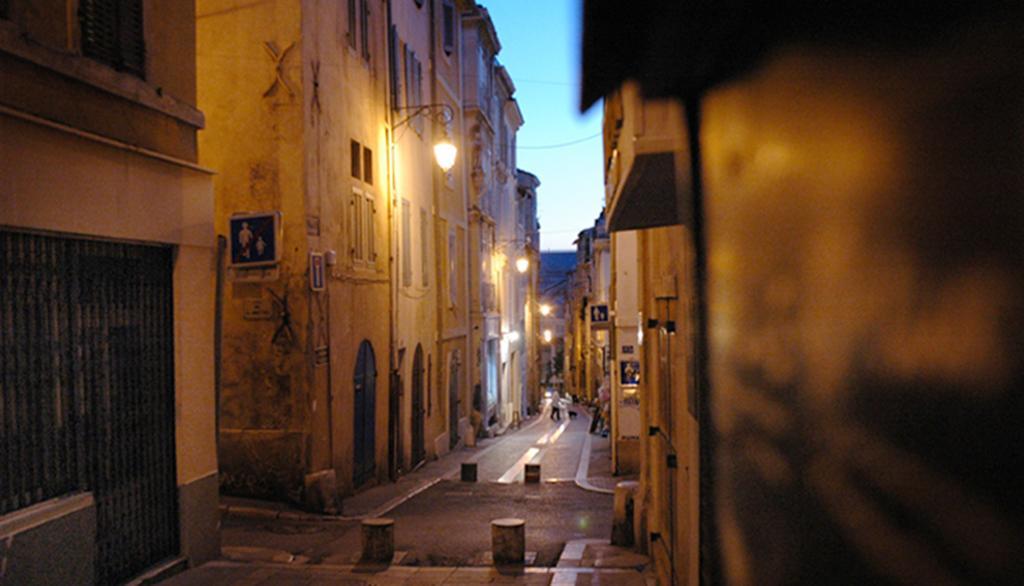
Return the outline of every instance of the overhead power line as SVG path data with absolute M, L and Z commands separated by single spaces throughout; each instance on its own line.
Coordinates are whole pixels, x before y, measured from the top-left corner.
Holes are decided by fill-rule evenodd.
M 597 133 L 586 137 L 563 143 L 535 146 L 525 146 L 517 145 L 517 149 L 532 150 L 552 149 L 570 146 L 591 140 L 601 136 L 602 132 Z

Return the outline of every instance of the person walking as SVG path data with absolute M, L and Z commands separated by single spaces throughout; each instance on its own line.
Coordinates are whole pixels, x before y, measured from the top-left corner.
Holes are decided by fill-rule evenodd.
M 610 429 L 609 421 L 610 417 L 610 391 L 607 378 L 602 380 L 598 393 L 600 416 L 600 434 L 603 438 L 608 436 Z
M 561 419 L 561 404 L 562 406 L 561 397 L 559 392 L 557 389 L 552 391 L 551 398 L 551 410 L 550 419 L 560 421 Z

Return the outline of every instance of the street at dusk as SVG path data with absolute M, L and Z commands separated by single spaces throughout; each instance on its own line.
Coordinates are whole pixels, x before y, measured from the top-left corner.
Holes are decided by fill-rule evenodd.
M 1019 3 L 706 3 L 677 0 L 0 0 L 0 586 L 521 584 L 655 586 L 1016 585 L 1024 574 L 1024 206 L 1024 6 Z

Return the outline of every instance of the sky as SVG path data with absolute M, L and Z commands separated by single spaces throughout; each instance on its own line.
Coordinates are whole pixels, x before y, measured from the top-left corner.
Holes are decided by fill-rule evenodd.
M 538 206 L 542 250 L 570 250 L 579 230 L 592 226 L 604 203 L 600 102 L 585 114 L 579 113 L 580 36 L 582 0 L 477 0 L 489 10 L 502 47 L 497 59 L 507 69 L 516 87 L 515 98 L 518 102 L 525 121 L 517 136 L 517 166 L 539 177 Z

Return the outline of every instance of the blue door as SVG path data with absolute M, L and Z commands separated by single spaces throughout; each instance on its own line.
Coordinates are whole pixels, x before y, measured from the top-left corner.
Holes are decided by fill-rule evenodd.
M 353 483 L 357 486 L 361 485 L 373 476 L 375 469 L 375 412 L 376 378 L 375 356 L 371 344 L 364 340 L 359 347 L 354 376 L 354 460 Z

